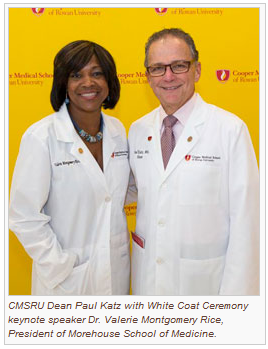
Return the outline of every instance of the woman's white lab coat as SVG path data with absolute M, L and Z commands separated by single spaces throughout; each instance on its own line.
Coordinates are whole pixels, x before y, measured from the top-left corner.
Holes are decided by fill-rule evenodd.
M 130 267 L 129 254 L 129 237 L 124 209 L 124 202 L 129 176 L 128 149 L 124 127 L 118 119 L 103 114 L 104 127 L 103 146 L 103 172 L 88 149 L 77 134 L 69 117 L 65 103 L 59 111 L 45 118 L 31 126 L 22 137 L 21 145 L 13 176 L 10 199 L 10 229 L 15 233 L 27 252 L 33 260 L 32 277 L 32 294 L 39 295 L 96 295 L 129 294 Z
M 130 162 L 138 190 L 138 194 L 135 243 L 133 239 L 132 276 L 132 294 L 153 295 L 242 295 L 259 294 L 259 182 L 257 162 L 246 125 L 237 117 L 221 109 L 206 103 L 198 95 L 195 107 L 178 141 L 165 171 L 163 165 L 160 141 L 160 121 L 158 108 L 132 124 L 129 134 Z

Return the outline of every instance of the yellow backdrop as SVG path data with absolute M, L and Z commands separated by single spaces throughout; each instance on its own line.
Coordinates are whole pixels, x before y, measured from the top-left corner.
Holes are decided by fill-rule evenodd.
M 116 61 L 121 87 L 121 98 L 116 108 L 108 113 L 121 119 L 127 130 L 132 122 L 157 106 L 158 102 L 151 91 L 144 74 L 144 45 L 147 39 L 153 32 L 170 27 L 179 27 L 192 35 L 199 51 L 202 68 L 201 78 L 196 87 L 205 101 L 217 105 L 238 115 L 248 126 L 256 153 L 258 159 L 259 126 L 259 8 L 170 8 L 166 9 L 142 8 L 47 8 L 43 9 L 19 8 L 9 8 L 9 150 L 10 184 L 22 134 L 30 125 L 53 111 L 49 101 L 52 82 L 53 64 L 54 56 L 63 46 L 72 41 L 83 39 L 95 41 L 110 51 Z M 31 278 L 31 261 L 13 233 L 10 231 L 9 250 L 9 295 L 30 294 Z M 130 230 L 135 226 L 135 205 L 126 208 Z

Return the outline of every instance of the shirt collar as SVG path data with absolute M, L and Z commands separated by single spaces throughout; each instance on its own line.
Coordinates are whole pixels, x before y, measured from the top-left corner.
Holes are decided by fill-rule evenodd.
M 174 113 L 172 115 L 176 117 L 180 122 L 183 126 L 185 126 L 194 108 L 195 103 L 197 94 L 195 92 L 192 97 L 180 108 Z M 160 127 L 162 126 L 163 120 L 167 115 L 162 106 L 161 104 L 160 109 Z

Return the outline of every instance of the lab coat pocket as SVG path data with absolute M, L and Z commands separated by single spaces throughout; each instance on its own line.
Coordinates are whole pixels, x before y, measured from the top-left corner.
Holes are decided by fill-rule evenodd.
M 179 204 L 184 205 L 216 205 L 219 201 L 220 184 L 221 176 L 221 167 L 217 166 L 203 165 L 191 165 L 183 167 L 180 172 L 179 179 Z
M 225 260 L 225 256 L 220 256 L 220 257 L 202 260 L 183 259 L 182 257 L 180 260 L 180 264 L 179 271 L 180 269 L 179 286 L 179 291 L 181 295 L 218 295 L 220 287 L 223 274 Z
M 133 295 L 137 295 L 142 294 L 141 282 L 142 274 L 143 262 L 145 251 L 145 249 L 141 247 L 132 239 L 132 249 L 131 270 L 131 277 L 132 293 Z
M 91 284 L 90 267 L 89 262 L 86 262 L 74 268 L 70 275 L 62 282 L 56 287 L 55 293 L 61 295 L 81 295 L 90 294 L 89 289 Z

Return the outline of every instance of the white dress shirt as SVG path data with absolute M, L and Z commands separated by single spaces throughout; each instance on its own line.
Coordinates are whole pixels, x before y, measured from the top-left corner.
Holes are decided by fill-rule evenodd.
M 195 104 L 196 98 L 196 93 L 194 93 L 192 97 L 180 108 L 175 112 L 176 113 L 171 114 L 177 118 L 179 122 L 176 123 L 173 127 L 173 132 L 175 139 L 176 144 L 191 114 Z M 164 129 L 163 121 L 164 119 L 167 115 L 165 111 L 161 105 L 160 108 L 160 135 L 162 136 Z

